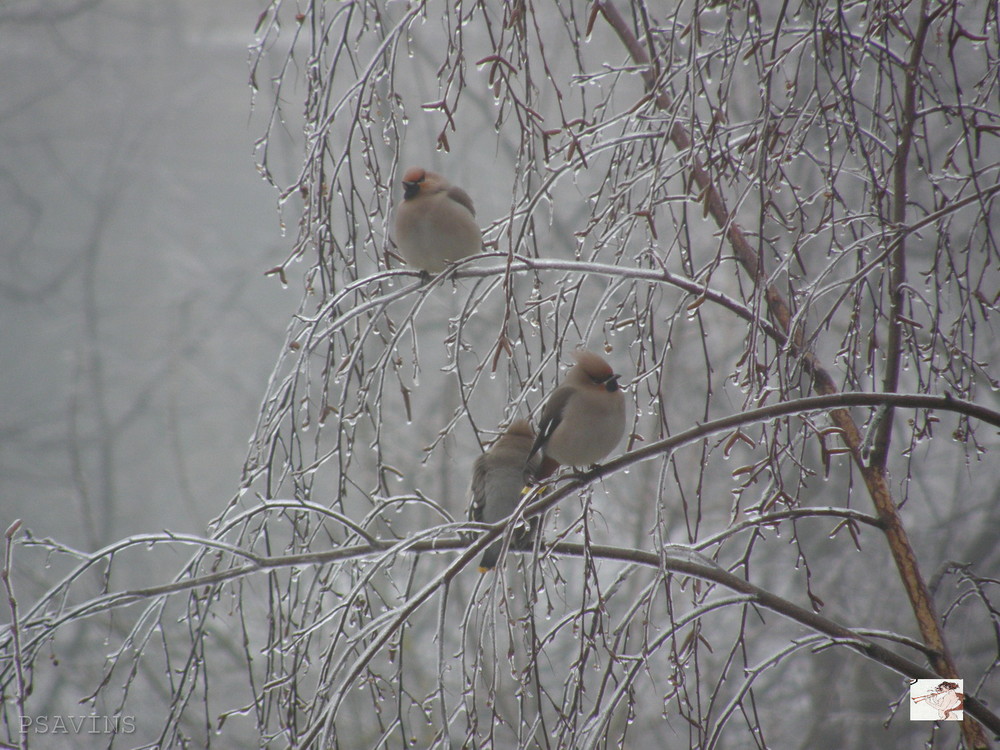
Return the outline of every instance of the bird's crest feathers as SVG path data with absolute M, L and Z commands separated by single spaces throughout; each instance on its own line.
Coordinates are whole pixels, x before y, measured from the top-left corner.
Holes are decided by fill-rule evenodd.
M 422 182 L 426 177 L 426 170 L 421 167 L 412 167 L 407 169 L 403 176 L 402 181 L 404 185 L 408 183 L 414 184 Z
M 586 374 L 596 381 L 604 381 L 614 375 L 614 371 L 607 361 L 600 356 L 588 350 L 579 349 L 573 352 L 573 357 Z

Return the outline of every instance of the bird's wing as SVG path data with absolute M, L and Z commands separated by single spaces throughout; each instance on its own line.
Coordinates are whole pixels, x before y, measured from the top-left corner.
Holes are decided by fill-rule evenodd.
M 474 462 L 470 493 L 471 499 L 469 510 L 469 519 L 475 522 L 482 522 L 486 505 L 485 482 L 487 467 L 486 457 L 484 453 Z
M 475 216 L 475 210 L 473 202 L 470 196 L 462 189 L 453 185 L 448 190 L 446 194 L 452 200 L 460 204 L 469 210 L 472 215 Z
M 529 461 L 548 441 L 552 434 L 561 422 L 567 404 L 574 394 L 573 389 L 566 387 L 560 387 L 554 391 L 544 405 L 540 416 L 539 431 L 528 456 Z

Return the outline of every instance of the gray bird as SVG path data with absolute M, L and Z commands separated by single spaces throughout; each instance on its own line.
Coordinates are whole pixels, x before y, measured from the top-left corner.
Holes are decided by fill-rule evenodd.
M 470 517 L 473 521 L 492 524 L 509 517 L 520 502 L 523 488 L 532 482 L 541 462 L 541 458 L 530 458 L 529 454 L 535 434 L 527 420 L 515 420 L 487 451 L 476 459 L 473 468 L 470 492 L 471 496 Z M 517 549 L 529 548 L 532 544 L 536 523 L 532 518 L 527 528 L 517 530 L 512 538 L 511 547 Z M 480 572 L 487 572 L 496 566 L 503 540 L 499 539 L 485 550 L 479 565 Z
M 619 377 L 601 356 L 586 350 L 578 350 L 573 354 L 577 364 L 569 370 L 562 385 L 552 392 L 542 408 L 538 434 L 528 454 L 530 459 L 540 452 L 546 460 L 562 465 L 582 467 L 597 463 L 613 451 L 624 435 L 626 423 L 625 400 L 618 382 Z
M 403 177 L 404 199 L 395 214 L 395 240 L 401 256 L 408 264 L 426 273 L 436 274 L 444 270 L 447 264 L 482 251 L 482 233 L 475 219 L 475 210 L 472 200 L 465 191 L 452 185 L 442 176 L 419 167 L 407 169 Z

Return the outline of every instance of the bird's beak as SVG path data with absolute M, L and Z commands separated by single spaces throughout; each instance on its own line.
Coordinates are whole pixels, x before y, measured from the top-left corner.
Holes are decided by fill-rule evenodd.
M 604 380 L 602 383 L 608 392 L 614 392 L 619 390 L 619 385 L 618 380 L 620 376 L 617 374 L 613 374 Z

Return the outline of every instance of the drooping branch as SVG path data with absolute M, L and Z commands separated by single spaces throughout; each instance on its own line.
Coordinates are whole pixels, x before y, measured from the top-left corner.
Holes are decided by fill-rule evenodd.
M 922 0 L 920 11 L 920 20 L 911 45 L 910 57 L 905 67 L 899 130 L 893 162 L 893 191 L 890 230 L 896 230 L 905 223 L 908 198 L 908 165 L 916 118 L 916 93 L 924 43 L 934 15 L 928 14 L 928 0 Z M 898 389 L 903 350 L 903 306 L 906 294 L 906 236 L 902 234 L 896 238 L 888 255 L 889 273 L 889 303 L 885 369 L 883 380 L 883 391 L 894 392 Z M 892 420 L 888 418 L 877 427 L 870 459 L 870 466 L 885 470 L 891 436 Z M 934 13 L 942 12 L 948 6 L 941 4 Z

